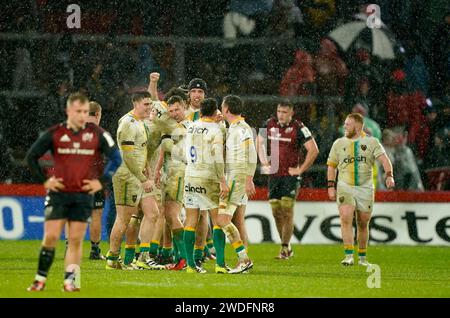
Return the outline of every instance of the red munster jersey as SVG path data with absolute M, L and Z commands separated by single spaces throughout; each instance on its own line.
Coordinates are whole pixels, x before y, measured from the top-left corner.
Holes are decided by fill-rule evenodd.
M 313 138 L 308 128 L 300 121 L 293 119 L 288 125 L 281 125 L 276 118 L 271 118 L 265 122 L 263 126 L 266 130 L 264 133 L 260 133 L 261 136 L 268 139 L 267 144 L 267 148 L 270 153 L 270 156 L 272 169 L 275 169 L 278 161 L 278 169 L 271 175 L 276 176 L 289 176 L 289 167 L 297 167 L 300 159 L 300 151 L 303 144 Z
M 83 192 L 82 188 L 84 179 L 99 179 L 103 172 L 99 170 L 103 168 L 102 153 L 108 156 L 111 152 L 115 145 L 111 136 L 101 128 L 92 123 L 87 123 L 84 128 L 76 132 L 67 127 L 66 122 L 52 127 L 45 132 L 32 147 L 32 152 L 38 154 L 49 149 L 53 155 L 54 165 L 54 176 L 57 178 L 62 178 L 65 188 L 60 192 Z M 41 182 L 45 182 L 45 175 L 36 173 L 39 177 Z

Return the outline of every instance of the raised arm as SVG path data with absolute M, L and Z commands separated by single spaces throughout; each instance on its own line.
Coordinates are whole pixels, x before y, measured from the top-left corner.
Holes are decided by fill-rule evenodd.
M 149 92 L 153 101 L 159 101 L 157 85 L 160 77 L 160 74 L 156 72 L 152 72 L 149 76 L 150 80 L 148 88 L 148 92 Z

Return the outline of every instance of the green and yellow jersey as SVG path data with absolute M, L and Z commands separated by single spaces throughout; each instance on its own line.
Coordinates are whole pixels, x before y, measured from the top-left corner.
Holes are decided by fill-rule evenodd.
M 200 118 L 200 109 L 195 109 L 191 107 L 193 106 L 189 106 L 189 107 L 185 112 L 185 116 L 186 120 L 193 122 L 198 121 Z
M 377 157 L 385 153 L 384 148 L 376 138 L 367 136 L 363 131 L 360 137 L 354 140 L 346 137 L 341 137 L 334 142 L 329 154 L 327 165 L 336 168 L 339 172 L 339 182 L 343 182 L 348 185 L 370 188 L 374 188 L 373 181 L 373 167 Z

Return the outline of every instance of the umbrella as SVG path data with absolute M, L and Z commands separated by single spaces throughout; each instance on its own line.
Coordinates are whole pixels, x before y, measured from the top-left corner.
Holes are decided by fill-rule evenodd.
M 365 21 L 358 21 L 344 24 L 331 31 L 328 36 L 333 40 L 341 47 L 343 51 L 347 51 L 356 43 L 363 38 L 364 33 L 370 39 L 371 51 L 372 55 L 375 55 L 382 59 L 395 59 L 394 46 L 395 48 L 396 43 L 395 41 L 385 28 L 368 28 Z

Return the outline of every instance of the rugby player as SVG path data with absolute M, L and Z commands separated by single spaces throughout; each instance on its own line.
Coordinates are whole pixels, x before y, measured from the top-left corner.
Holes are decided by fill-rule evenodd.
M 184 201 L 186 211 L 186 215 L 184 237 L 184 241 L 188 266 L 187 271 L 191 273 L 204 273 L 206 272 L 202 267 L 195 263 L 194 256 L 194 245 L 196 238 L 196 229 L 199 223 L 199 213 L 209 211 L 214 226 L 217 225 L 217 216 L 220 197 L 224 197 L 229 193 L 224 174 L 224 157 L 223 146 L 225 131 L 216 121 L 218 115 L 217 102 L 213 99 L 209 98 L 203 100 L 200 104 L 200 109 L 201 119 L 191 124 L 187 131 L 186 138 L 186 148 L 187 164 L 185 176 Z
M 386 188 L 392 189 L 395 185 L 392 165 L 383 147 L 377 139 L 369 136 L 363 131 L 364 119 L 360 113 L 352 113 L 346 117 L 344 125 L 345 135 L 334 142 L 330 151 L 327 162 L 328 167 L 327 178 L 329 199 L 337 201 L 341 223 L 341 230 L 344 247 L 345 258 L 340 262 L 345 266 L 354 265 L 354 252 L 353 217 L 356 212 L 359 265 L 366 266 L 370 265 L 367 260 L 367 245 L 369 236 L 368 227 L 370 221 L 374 203 L 373 165 L 377 159 L 384 167 Z M 339 171 L 336 190 L 336 171 Z
M 153 187 L 153 180 L 144 174 L 147 158 L 147 144 L 148 138 L 144 120 L 149 117 L 151 109 L 151 103 L 150 94 L 146 92 L 144 93 L 137 93 L 132 96 L 133 110 L 122 117 L 119 121 L 119 125 L 117 133 L 117 139 L 123 160 L 122 164 L 119 168 L 113 179 L 114 194 L 117 213 L 116 219 L 111 233 L 110 244 L 110 251 L 108 251 L 106 269 L 122 269 L 121 265 L 118 261 L 122 238 L 133 214 L 137 214 L 137 208 L 141 200 L 143 192 L 151 192 Z
M 316 143 L 309 129 L 300 121 L 293 119 L 294 112 L 293 105 L 288 101 L 284 100 L 277 105 L 277 114 L 275 118 L 270 118 L 264 123 L 263 128 L 258 136 L 258 152 L 260 159 L 263 172 L 270 174 L 269 179 L 269 201 L 281 241 L 281 249 L 279 255 L 275 258 L 286 260 L 294 255 L 290 242 L 293 233 L 294 225 L 293 221 L 294 217 L 294 204 L 297 197 L 300 186 L 300 177 L 314 162 L 318 155 L 319 151 Z M 306 149 L 307 153 L 304 162 L 299 165 L 301 147 Z M 266 151 L 265 146 L 267 138 L 269 142 L 270 155 L 271 161 L 269 162 Z
M 241 115 L 242 114 L 244 105 L 241 99 L 235 95 L 228 95 L 223 99 L 222 106 L 222 112 L 225 119 L 229 124 L 226 140 L 226 152 L 225 168 L 227 183 L 230 191 L 226 199 L 220 201 L 217 223 L 220 228 L 214 228 L 214 239 L 217 256 L 216 273 L 224 273 L 237 274 L 248 270 L 254 266 L 247 254 L 247 251 L 237 227 L 232 222 L 232 218 L 239 209 L 244 216 L 248 198 L 255 194 L 255 187 L 253 179 L 256 168 L 257 156 L 253 138 L 252 130 Z M 239 260 L 237 266 L 229 271 L 225 266 L 225 237 L 223 233 L 227 236 L 237 255 Z
M 44 291 L 47 276 L 55 255 L 55 248 L 66 222 L 69 224 L 68 247 L 65 259 L 64 291 L 73 292 L 80 290 L 80 265 L 82 254 L 82 243 L 92 212 L 95 193 L 104 189 L 121 163 L 120 154 L 111 136 L 105 131 L 93 123 L 87 123 L 89 112 L 89 105 L 88 98 L 80 93 L 73 93 L 68 98 L 66 106 L 67 121 L 52 127 L 39 137 L 29 150 L 26 156 L 26 160 L 32 172 L 44 185 L 48 192 L 45 202 L 45 213 L 44 236 L 39 255 L 38 270 L 33 283 L 27 291 Z M 50 149 L 54 158 L 54 175 L 47 180 L 39 166 L 38 159 Z M 98 177 L 96 172 L 92 168 L 99 155 L 99 151 L 109 158 L 101 177 Z

